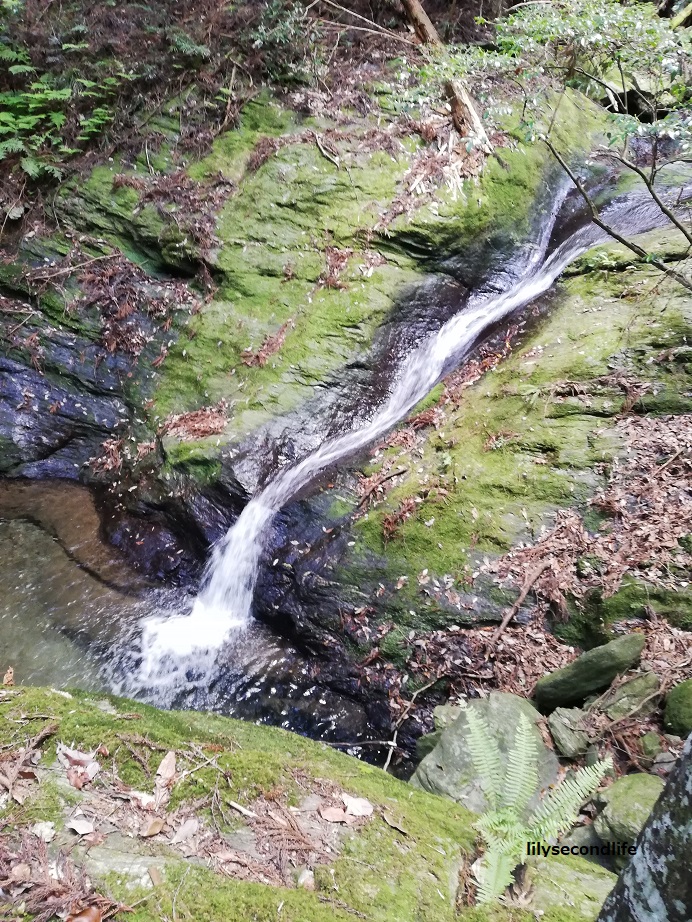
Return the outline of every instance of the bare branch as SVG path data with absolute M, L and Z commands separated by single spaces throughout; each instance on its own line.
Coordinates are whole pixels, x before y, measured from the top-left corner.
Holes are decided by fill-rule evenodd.
M 669 267 L 656 257 L 634 242 L 624 237 L 610 225 L 603 221 L 595 204 L 582 183 L 549 139 L 543 136 L 544 142 L 563 169 L 572 181 L 585 202 L 590 211 L 593 223 L 600 228 L 608 235 L 662 273 L 675 280 L 687 290 L 692 292 L 692 283 L 677 271 Z

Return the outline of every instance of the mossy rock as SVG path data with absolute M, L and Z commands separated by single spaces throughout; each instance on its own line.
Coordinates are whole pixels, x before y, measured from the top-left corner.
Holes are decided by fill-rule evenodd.
M 557 750 L 564 756 L 568 758 L 577 758 L 585 753 L 589 746 L 589 736 L 583 723 L 586 713 L 580 709 L 556 708 L 548 718 L 548 726 Z
M 604 645 L 585 652 L 573 662 L 541 678 L 535 686 L 535 699 L 539 708 L 547 713 L 559 706 L 566 706 L 583 702 L 590 694 L 601 690 L 610 684 L 617 675 L 625 672 L 639 661 L 645 642 L 644 634 L 631 633 L 618 638 Z
M 198 712 L 167 712 L 113 696 L 35 688 L 0 689 L 0 746 L 16 747 L 51 725 L 38 767 L 39 781 L 31 781 L 23 805 L 8 803 L 0 810 L 0 820 L 11 813 L 14 832 L 29 836 L 32 823 L 53 823 L 57 836 L 48 848 L 67 847 L 74 862 L 85 867 L 99 892 L 134 907 L 131 922 L 153 922 L 173 917 L 173 907 L 190 922 L 226 919 L 241 922 L 345 922 L 359 916 L 377 922 L 533 922 L 533 914 L 502 906 L 456 909 L 460 862 L 474 854 L 473 816 L 459 805 L 414 788 L 369 765 L 320 744 L 281 730 Z M 201 822 L 212 823 L 209 805 L 213 792 L 250 810 L 257 798 L 267 797 L 297 808 L 296 817 L 301 820 L 306 785 L 315 787 L 308 799 L 317 797 L 327 784 L 371 801 L 375 812 L 361 825 L 338 832 L 336 849 L 314 867 L 314 890 L 296 886 L 274 886 L 250 880 L 230 878 L 157 840 L 109 832 L 105 842 L 88 847 L 64 826 L 68 817 L 89 800 L 89 785 L 81 791 L 71 787 L 55 755 L 58 740 L 85 751 L 108 750 L 108 773 L 103 765 L 98 797 L 104 797 L 113 769 L 124 783 L 139 791 L 152 790 L 156 771 L 166 750 L 197 753 L 198 769 L 176 780 L 165 816 L 172 816 L 178 808 L 194 809 Z M 222 824 L 224 837 L 237 849 L 251 831 L 243 815 L 233 812 L 232 825 Z M 543 922 L 580 922 L 594 918 L 572 908 L 547 907 Z M 160 880 L 152 890 L 151 868 Z M 579 881 L 586 894 L 593 886 Z M 93 815 L 96 825 L 106 818 Z
M 250 808 L 259 795 L 279 796 L 287 805 L 296 804 L 314 784 L 314 798 L 326 782 L 374 804 L 375 812 L 365 824 L 339 834 L 339 845 L 326 861 L 315 864 L 315 891 L 230 878 L 183 858 L 171 848 L 154 840 L 108 838 L 102 847 L 94 847 L 91 864 L 83 846 L 72 841 L 72 858 L 86 866 L 102 892 L 131 904 L 152 891 L 144 889 L 143 875 L 153 862 L 162 872 L 163 881 L 152 898 L 140 904 L 131 918 L 137 922 L 151 922 L 171 913 L 171 902 L 177 890 L 189 920 L 232 919 L 236 922 L 274 922 L 278 918 L 299 922 L 349 919 L 362 913 L 381 922 L 405 920 L 451 922 L 456 918 L 454 903 L 462 853 L 471 853 L 475 835 L 471 827 L 472 816 L 462 807 L 415 789 L 380 770 L 320 744 L 287 732 L 212 715 L 190 712 L 164 712 L 127 700 L 72 691 L 68 697 L 50 690 L 26 688 L 0 692 L 0 745 L 18 745 L 15 719 L 30 720 L 26 739 L 51 723 L 58 723 L 55 732 L 43 746 L 39 783 L 34 782 L 19 814 L 19 825 L 27 828 L 37 820 L 54 822 L 60 836 L 66 816 L 89 792 L 71 789 L 55 756 L 57 740 L 87 751 L 106 746 L 122 780 L 139 790 L 150 791 L 157 766 L 167 749 L 204 752 L 199 770 L 175 783 L 168 811 L 196 801 L 199 816 L 209 822 L 207 802 L 220 777 L 224 778 L 222 796 Z M 234 813 L 239 825 L 227 831 L 233 841 L 250 832 L 242 816 Z M 203 762 L 209 757 L 225 772 L 223 776 Z M 15 808 L 5 805 L 4 815 Z
M 463 804 L 475 812 L 482 812 L 486 803 L 482 790 L 482 780 L 476 772 L 469 746 L 469 728 L 465 708 L 456 720 L 452 721 L 441 733 L 438 744 L 421 762 L 411 780 L 414 786 L 449 798 Z M 515 695 L 492 691 L 488 698 L 469 701 L 466 707 L 485 719 L 504 756 L 512 749 L 521 715 L 527 716 L 532 726 L 532 733 L 538 755 L 539 786 L 531 803 L 536 804 L 538 792 L 556 780 L 558 763 L 554 753 L 546 747 L 536 723 L 541 717 L 528 701 Z
M 614 784 L 599 795 L 599 802 L 606 802 L 603 811 L 599 814 L 594 823 L 597 834 L 604 841 L 627 842 L 630 846 L 634 844 L 664 787 L 664 781 L 656 776 L 643 773 L 638 773 L 625 776 L 617 780 Z M 625 856 L 615 856 L 615 866 L 621 868 L 626 864 L 629 858 Z
M 664 718 L 665 727 L 669 732 L 685 738 L 692 730 L 692 679 L 677 684 L 669 693 L 666 699 Z
M 631 714 L 640 717 L 645 717 L 656 711 L 660 680 L 654 672 L 646 672 L 641 675 L 633 677 L 609 693 L 601 703 L 599 709 L 605 712 L 611 720 L 617 720 Z
M 603 903 L 616 882 L 616 875 L 604 868 L 580 858 L 559 855 L 555 857 L 535 859 L 531 862 L 529 875 L 534 888 L 531 904 L 533 910 L 542 913 L 540 918 L 546 919 L 552 911 L 564 911 L 566 919 L 590 921 L 596 919 Z

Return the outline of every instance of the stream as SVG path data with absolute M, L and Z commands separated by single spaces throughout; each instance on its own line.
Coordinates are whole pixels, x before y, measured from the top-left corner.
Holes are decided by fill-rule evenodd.
M 322 738 L 349 738 L 350 729 L 368 722 L 362 706 L 330 690 L 316 678 L 312 665 L 289 644 L 253 619 L 253 597 L 273 519 L 288 502 L 312 485 L 327 468 L 348 462 L 400 422 L 442 378 L 461 364 L 494 326 L 508 320 L 547 291 L 570 263 L 604 238 L 600 230 L 583 222 L 565 238 L 568 186 L 562 187 L 543 217 L 540 232 L 460 304 L 457 313 L 401 360 L 385 397 L 366 420 L 277 471 L 245 507 L 233 526 L 213 549 L 197 596 L 135 583 L 103 549 L 97 553 L 95 511 L 85 527 L 83 501 L 75 497 L 71 513 L 83 540 L 100 559 L 94 568 L 80 559 L 78 538 L 66 543 L 48 512 L 56 503 L 49 490 L 86 492 L 77 487 L 0 484 L 0 548 L 5 564 L 0 591 L 0 644 L 24 682 L 106 689 L 164 706 L 197 707 L 278 724 Z M 616 200 L 604 211 L 604 217 L 626 236 L 660 226 L 660 213 L 643 193 L 635 192 Z

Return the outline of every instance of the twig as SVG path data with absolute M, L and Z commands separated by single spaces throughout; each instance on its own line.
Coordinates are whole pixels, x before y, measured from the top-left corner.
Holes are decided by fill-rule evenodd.
M 255 819 L 259 818 L 257 814 L 251 810 L 246 808 L 234 801 L 229 800 L 225 802 L 232 808 L 246 817 Z
M 95 257 L 82 263 L 63 268 L 54 272 L 43 275 L 39 274 L 29 278 L 29 281 L 45 281 L 62 275 L 66 275 L 74 272 L 79 269 L 84 268 L 96 262 L 115 258 L 120 255 L 118 252 Z
M 547 137 L 541 138 L 572 181 L 590 210 L 592 222 L 608 235 L 664 274 L 672 278 L 689 291 L 692 291 L 692 283 L 679 273 L 670 269 L 659 259 L 632 241 L 619 234 L 614 228 L 603 221 L 595 204 L 582 183 L 560 154 L 552 143 Z
M 369 489 L 366 492 L 361 499 L 356 508 L 356 512 L 364 505 L 372 494 L 383 484 L 394 477 L 407 472 L 408 468 L 404 467 L 389 473 L 382 477 Z
M 335 165 L 337 169 L 340 169 L 340 163 L 339 159 L 331 155 L 324 147 L 322 143 L 319 135 L 314 131 L 312 131 L 313 136 L 316 144 L 321 154 L 327 159 Z
M 391 31 L 371 20 L 340 5 L 332 0 L 313 0 L 315 1 L 306 7 L 305 12 L 307 12 L 320 2 L 326 5 L 334 8 L 358 20 L 366 23 L 380 34 L 384 35 L 395 40 L 397 40 L 416 48 L 421 47 L 416 43 L 404 38 L 396 33 Z
M 614 720 L 608 725 L 607 730 L 612 731 L 613 727 L 635 715 L 644 705 L 650 701 L 661 697 L 665 694 L 664 690 L 661 688 L 651 694 L 636 704 L 634 708 L 626 714 Z
M 173 897 L 172 904 L 172 916 L 173 922 L 177 922 L 176 906 L 179 893 L 190 870 L 190 866 L 188 866 L 177 888 Z
M 545 570 L 553 563 L 550 557 L 543 560 L 527 577 L 516 601 L 510 610 L 504 616 L 501 623 L 493 634 L 490 640 L 490 644 L 495 644 L 499 638 L 518 611 L 532 587 Z
M 658 469 L 659 473 L 665 469 L 683 453 L 684 449 L 682 447 Z
M 397 719 L 393 736 L 391 742 L 387 744 L 389 747 L 389 751 L 383 769 L 386 773 L 388 769 L 395 750 L 399 730 L 404 721 L 408 718 L 418 695 L 429 689 L 444 677 L 444 673 L 436 677 L 425 685 L 416 690 L 412 695 L 402 712 Z

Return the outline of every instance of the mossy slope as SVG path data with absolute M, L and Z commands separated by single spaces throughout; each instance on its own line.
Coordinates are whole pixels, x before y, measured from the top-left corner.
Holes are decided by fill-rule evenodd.
M 189 920 L 273 921 L 278 917 L 296 922 L 349 919 L 362 912 L 367 919 L 389 922 L 451 920 L 458 917 L 454 906 L 460 857 L 473 851 L 472 815 L 458 805 L 414 789 L 379 770 L 322 745 L 283 731 L 196 712 L 163 712 L 135 702 L 74 692 L 71 698 L 49 689 L 23 688 L 0 694 L 1 746 L 16 746 L 49 724 L 57 723 L 55 732 L 43 747 L 39 782 L 23 805 L 5 804 L 4 819 L 18 830 L 38 820 L 52 821 L 59 827 L 84 794 L 53 780 L 56 740 L 87 750 L 106 746 L 121 781 L 141 790 L 147 790 L 165 749 L 184 750 L 193 745 L 212 753 L 229 786 L 221 795 L 250 807 L 258 795 L 284 796 L 290 804 L 310 780 L 318 788 L 325 780 L 354 795 L 369 798 L 377 811 L 366 824 L 344 834 L 338 856 L 315 869 L 315 890 L 294 889 L 230 879 L 141 840 L 131 840 L 131 853 L 156 857 L 164 880 L 152 893 L 115 868 L 98 884 L 114 898 L 133 904 L 141 895 L 147 897 L 128 918 L 143 922 L 170 915 L 173 898 Z M 193 800 L 203 806 L 220 777 L 214 769 L 202 767 L 174 787 L 171 808 Z M 513 913 L 500 910 L 487 915 L 474 911 L 469 919 L 515 919 Z M 76 861 L 86 861 L 82 845 L 71 850 Z M 546 922 L 558 922 L 567 916 L 546 914 Z M 133 745 L 140 752 L 136 761 L 131 754 Z

